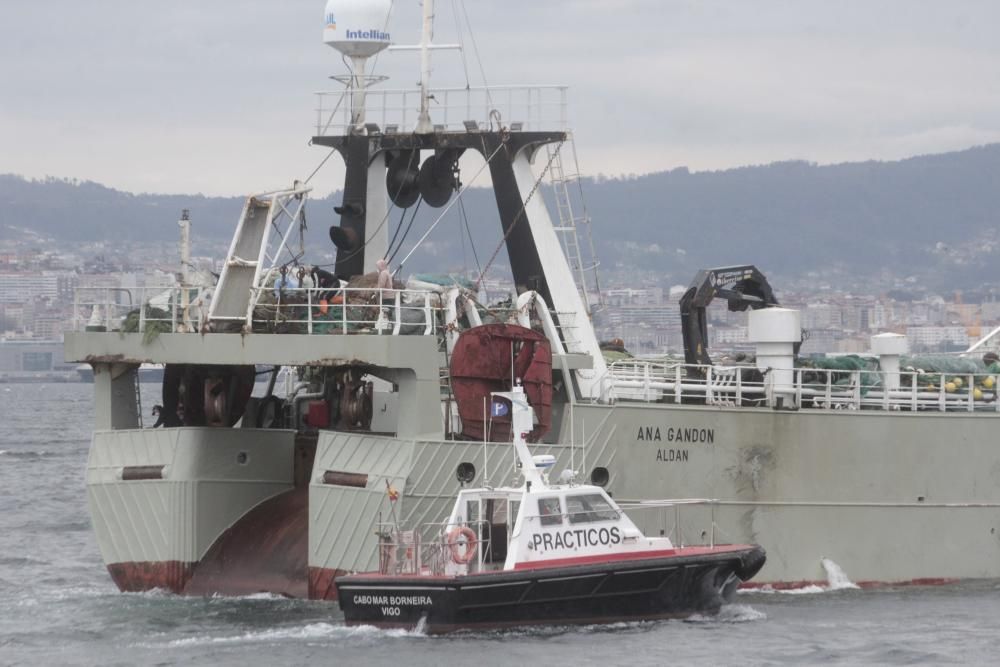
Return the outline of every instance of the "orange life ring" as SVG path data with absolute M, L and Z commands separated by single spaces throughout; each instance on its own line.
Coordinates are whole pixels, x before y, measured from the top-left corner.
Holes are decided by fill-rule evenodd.
M 453 562 L 457 564 L 466 564 L 471 561 L 476 552 L 477 544 L 477 538 L 475 532 L 467 526 L 454 528 L 448 535 L 448 543 Z M 464 551 L 460 540 L 461 536 L 465 538 Z

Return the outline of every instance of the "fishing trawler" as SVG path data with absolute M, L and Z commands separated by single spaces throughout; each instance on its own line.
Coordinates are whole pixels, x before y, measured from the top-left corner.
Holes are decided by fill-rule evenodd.
M 606 363 L 590 320 L 589 265 L 581 260 L 585 222 L 568 204 L 567 189 L 574 185 L 565 87 L 556 86 L 433 88 L 430 83 L 434 9 L 432 0 L 424 0 L 419 90 L 382 89 L 366 68 L 389 44 L 388 1 L 332 0 L 325 15 L 324 39 L 352 63 L 344 92 L 321 95 L 312 143 L 342 157 L 347 165 L 338 220 L 329 230 L 338 254 L 333 272 L 306 265 L 303 249 L 293 251 L 311 190 L 307 182 L 247 198 L 217 283 L 200 287 L 187 275 L 187 259 L 171 299 L 151 294 L 77 290 L 78 327 L 65 337 L 66 358 L 94 368 L 95 428 L 87 468 L 87 497 L 99 549 L 116 584 L 125 591 L 160 588 L 183 594 L 276 594 L 332 600 L 337 575 L 377 569 L 375 537 L 361 538 L 390 508 L 409 526 L 444 517 L 460 483 L 482 483 L 487 470 L 504 470 L 513 434 L 509 417 L 483 411 L 491 393 L 510 391 L 518 377 L 536 420 L 527 438 L 535 452 L 613 495 L 642 534 L 669 537 L 679 548 L 727 542 L 764 544 L 770 556 L 754 582 L 778 587 L 824 583 L 824 562 L 834 561 L 857 583 L 921 583 L 1000 576 L 1000 452 L 995 439 L 1000 408 L 984 368 L 932 384 L 900 362 L 908 346 L 904 337 L 886 333 L 872 338 L 872 369 L 802 368 L 795 356 L 801 333 L 798 312 L 764 299 L 749 305 L 749 338 L 757 353 L 747 364 L 629 360 Z M 388 213 L 425 204 L 444 213 L 488 170 L 516 291 L 508 303 L 483 303 L 476 285 L 450 279 L 419 280 L 381 264 L 389 255 Z M 142 428 L 137 372 L 143 363 L 164 364 L 162 428 Z M 715 271 L 706 289 L 727 299 L 753 292 L 753 271 Z M 553 177 L 558 221 L 550 219 L 539 187 Z M 631 508 L 666 497 L 692 500 L 643 514 Z M 476 154 L 481 166 L 461 185 L 462 157 Z M 272 368 L 265 388 L 256 383 L 258 368 Z M 281 373 L 290 378 L 284 394 L 276 389 Z
M 524 482 L 516 487 L 461 488 L 448 518 L 443 523 L 404 532 L 395 522 L 378 526 L 379 571 L 337 577 L 335 584 L 347 624 L 424 629 L 429 632 L 545 624 L 600 623 L 685 617 L 695 613 L 715 613 L 734 596 L 738 586 L 752 577 L 765 562 L 764 549 L 754 545 L 716 545 L 676 548 L 668 537 L 647 538 L 601 487 L 575 483 L 570 469 L 560 474 L 560 483 L 549 483 L 554 456 L 531 456 L 526 438 L 534 426 L 534 415 L 520 386 L 510 392 L 494 392 L 489 400 L 497 413 L 510 413 L 517 470 Z M 437 539 L 423 542 L 425 532 Z

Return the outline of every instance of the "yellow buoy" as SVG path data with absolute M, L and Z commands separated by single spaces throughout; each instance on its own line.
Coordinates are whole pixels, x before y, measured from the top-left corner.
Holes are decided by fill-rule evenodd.
M 973 391 L 974 400 L 982 400 L 983 396 L 983 392 L 978 388 L 975 388 Z
M 982 386 L 987 389 L 992 389 L 995 383 L 993 376 L 987 376 L 982 382 Z
M 957 377 L 952 380 L 952 381 L 955 385 L 957 388 L 961 388 L 964 384 L 962 378 L 958 377 Z
M 945 389 L 946 392 L 951 393 L 952 393 L 956 391 L 956 384 L 953 382 L 949 381 L 944 385 Z

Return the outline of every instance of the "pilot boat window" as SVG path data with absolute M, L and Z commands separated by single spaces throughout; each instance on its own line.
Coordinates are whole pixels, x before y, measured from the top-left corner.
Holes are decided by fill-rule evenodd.
M 484 554 L 484 563 L 502 563 L 506 560 L 508 541 L 508 498 L 490 498 L 483 500 L 484 520 L 480 537 Z
M 538 505 L 540 520 L 542 526 L 557 525 L 562 525 L 562 512 L 560 502 L 558 497 L 538 498 Z
M 474 527 L 477 527 L 479 520 L 479 499 L 466 501 L 466 523 Z
M 598 494 L 584 494 L 580 495 L 570 495 L 566 496 L 567 512 L 571 523 L 583 523 L 610 520 L 615 520 L 619 517 L 617 512 L 604 497 Z

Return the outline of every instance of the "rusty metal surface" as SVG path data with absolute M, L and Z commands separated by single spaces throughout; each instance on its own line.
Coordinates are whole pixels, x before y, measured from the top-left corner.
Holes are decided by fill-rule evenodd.
M 368 475 L 361 473 L 352 473 L 348 472 L 328 470 L 324 472 L 323 479 L 323 484 L 362 488 L 366 488 L 368 481 Z
M 543 334 L 520 326 L 505 324 L 488 324 L 464 331 L 456 343 L 451 362 L 452 385 L 463 427 L 463 436 L 473 439 L 483 439 L 484 430 L 489 429 L 489 439 L 493 441 L 511 441 L 510 415 L 484 420 L 484 400 L 488 405 L 491 392 L 510 391 L 513 377 L 519 379 L 539 422 L 528 437 L 529 441 L 537 442 L 551 427 L 552 385 L 552 356 L 549 342 Z
M 125 466 L 122 470 L 122 481 L 128 481 L 151 480 L 158 480 L 163 478 L 163 470 L 166 465 L 141 465 L 137 466 Z
M 162 589 L 178 594 L 201 596 L 215 595 L 245 595 L 263 592 L 304 599 L 310 590 L 307 578 L 307 513 L 308 489 L 303 487 L 294 489 L 261 503 L 222 534 L 200 561 L 191 563 L 177 561 L 116 563 L 108 565 L 109 574 L 121 591 L 134 592 Z
M 165 561 L 163 562 L 133 562 L 108 564 L 107 568 L 113 580 L 120 590 L 126 592 L 139 592 L 157 589 L 166 590 L 175 593 L 182 593 L 191 575 L 195 564 L 178 561 Z
M 334 579 L 347 573 L 346 571 L 338 569 L 314 567 L 309 567 L 308 574 L 308 594 L 310 599 L 334 601 L 338 598 L 336 587 L 334 585 Z
M 265 501 L 253 509 L 222 534 L 196 566 L 182 593 L 189 595 L 244 595 L 265 592 L 303 599 L 308 593 L 307 575 L 308 505 L 308 488 L 296 488 Z
M 299 433 L 295 435 L 293 470 L 293 483 L 296 488 L 308 487 L 313 468 L 317 445 L 317 433 Z

